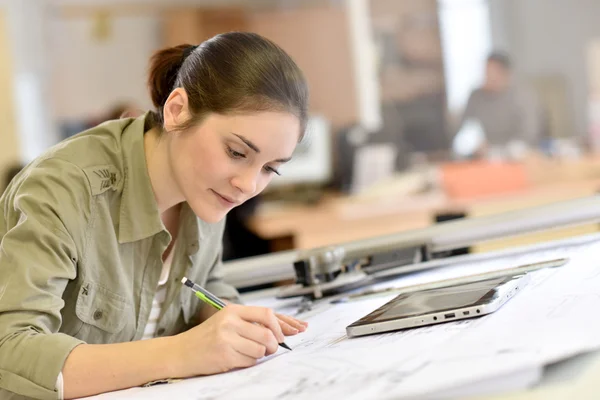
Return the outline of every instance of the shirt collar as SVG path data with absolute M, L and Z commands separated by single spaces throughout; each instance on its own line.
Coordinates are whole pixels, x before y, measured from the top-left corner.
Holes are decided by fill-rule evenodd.
M 123 154 L 124 172 L 124 181 L 120 208 L 119 243 L 133 242 L 153 236 L 162 231 L 166 231 L 162 221 L 149 176 L 145 155 L 144 142 L 144 134 L 149 128 L 149 113 L 134 120 L 125 129 L 122 135 L 122 143 L 121 150 Z M 187 243 L 187 255 L 194 255 L 199 249 L 199 242 L 205 235 L 210 233 L 211 225 L 199 219 L 187 203 L 183 203 L 180 214 L 180 228 Z
M 164 230 L 164 226 L 161 219 L 160 214 L 151 183 L 146 162 L 144 144 L 144 133 L 149 127 L 149 115 L 148 113 L 133 120 L 124 130 L 122 134 L 121 147 L 124 169 L 124 181 L 120 206 L 119 243 L 127 243 L 150 237 Z
M 186 247 L 187 254 L 191 256 L 197 253 L 199 249 L 199 241 L 204 238 L 210 228 L 209 224 L 206 223 L 198 218 L 186 202 L 182 206 L 180 213 L 180 223 L 181 231 L 185 236 L 187 249 Z

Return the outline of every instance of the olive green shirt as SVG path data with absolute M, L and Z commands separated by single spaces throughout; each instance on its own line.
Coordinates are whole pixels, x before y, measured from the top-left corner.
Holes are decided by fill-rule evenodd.
M 81 343 L 113 343 L 140 340 L 148 320 L 162 267 L 162 256 L 172 238 L 162 223 L 146 166 L 143 135 L 149 128 L 146 115 L 139 118 L 111 121 L 61 142 L 25 168 L 14 180 L 0 199 L 1 214 L 0 223 L 0 399 L 23 398 L 15 393 L 29 398 L 57 399 L 57 378 L 70 351 Z M 175 244 L 166 297 L 157 326 L 157 336 L 177 334 L 198 323 L 197 316 L 202 305 L 191 291 L 180 283 L 184 275 L 221 297 L 237 300 L 237 291 L 222 281 L 221 251 L 224 223 L 208 224 L 198 219 L 185 203 L 181 209 L 178 236 Z

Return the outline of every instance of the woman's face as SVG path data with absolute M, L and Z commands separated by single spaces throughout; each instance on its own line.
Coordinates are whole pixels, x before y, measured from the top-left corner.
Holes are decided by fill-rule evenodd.
M 298 141 L 300 132 L 299 120 L 294 114 L 282 112 L 259 112 L 251 114 L 227 115 L 209 114 L 200 124 L 185 131 L 168 135 L 169 144 L 168 149 L 172 174 L 181 193 L 196 215 L 203 220 L 210 223 L 218 222 L 234 207 L 259 194 L 278 173 L 280 166 L 290 159 Z

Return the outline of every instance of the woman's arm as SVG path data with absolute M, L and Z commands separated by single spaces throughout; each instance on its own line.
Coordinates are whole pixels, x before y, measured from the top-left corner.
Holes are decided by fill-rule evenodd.
M 284 338 L 279 321 L 271 309 L 260 307 L 243 306 L 232 304 L 219 311 L 203 323 L 187 331 L 175 336 L 127 343 L 98 345 L 83 344 L 76 347 L 69 355 L 63 368 L 64 398 L 80 397 L 137 386 L 155 380 L 169 378 L 179 378 L 220 373 L 236 368 L 248 367 L 256 364 L 257 360 L 278 350 L 278 345 Z
M 90 199 L 89 186 L 82 171 L 71 163 L 57 159 L 48 159 L 28 167 L 23 175 L 16 178 L 0 200 L 0 241 L 0 368 L 2 375 L 0 382 L 0 398 L 5 391 L 16 393 L 29 398 L 57 398 L 56 387 L 57 378 L 69 353 L 83 341 L 59 332 L 63 319 L 60 311 L 65 305 L 63 294 L 68 282 L 76 279 L 78 261 L 86 234 Z
M 178 364 L 173 359 L 176 337 L 165 337 L 148 340 L 113 344 L 83 344 L 75 347 L 68 357 L 63 368 L 64 395 L 65 399 L 89 396 L 95 394 L 137 386 L 155 380 L 177 376 L 174 366 Z

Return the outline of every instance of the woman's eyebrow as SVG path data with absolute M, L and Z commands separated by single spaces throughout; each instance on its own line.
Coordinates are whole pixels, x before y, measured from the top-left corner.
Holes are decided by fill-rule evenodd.
M 253 150 L 257 153 L 260 153 L 260 149 L 253 143 L 248 139 L 241 135 L 231 132 L 234 135 L 244 142 L 249 148 Z
M 253 143 L 248 139 L 242 135 L 231 132 L 234 136 L 238 137 L 241 140 L 251 149 L 257 153 L 260 153 L 260 149 Z M 274 160 L 274 162 L 281 163 L 285 163 L 289 162 L 292 158 L 293 157 L 286 157 L 288 158 L 283 158 Z
M 285 163 L 289 162 L 292 158 L 293 157 L 290 157 L 286 158 L 278 159 L 274 160 L 274 162 L 281 163 Z

